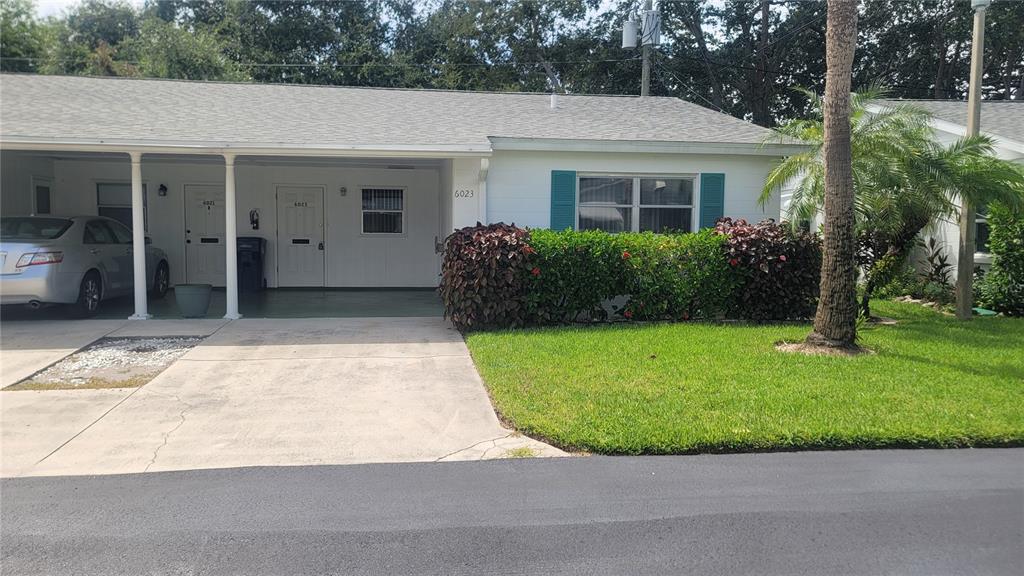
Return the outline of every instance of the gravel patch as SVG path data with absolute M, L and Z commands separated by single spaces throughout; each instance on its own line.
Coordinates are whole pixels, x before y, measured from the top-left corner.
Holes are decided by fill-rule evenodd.
M 19 389 L 103 388 L 111 387 L 142 386 L 203 340 L 201 337 L 148 337 L 144 338 L 103 338 L 10 388 Z

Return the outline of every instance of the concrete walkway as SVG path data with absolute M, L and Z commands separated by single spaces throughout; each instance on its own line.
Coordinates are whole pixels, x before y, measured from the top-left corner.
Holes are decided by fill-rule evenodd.
M 161 321 L 120 324 L 111 336 L 213 334 L 141 389 L 112 391 L 2 392 L 2 474 L 7 476 L 102 474 L 231 467 L 475 459 L 501 457 L 513 449 L 527 447 L 536 455 L 561 455 L 559 450 L 506 430 L 499 423 L 460 335 L 439 318 L 363 318 L 355 319 L 258 319 L 233 321 Z

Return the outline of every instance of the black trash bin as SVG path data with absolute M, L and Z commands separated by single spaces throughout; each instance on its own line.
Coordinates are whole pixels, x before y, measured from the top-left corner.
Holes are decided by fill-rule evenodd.
M 239 292 L 258 292 L 264 290 L 264 264 L 266 248 L 266 239 L 259 237 L 237 237 L 238 278 Z

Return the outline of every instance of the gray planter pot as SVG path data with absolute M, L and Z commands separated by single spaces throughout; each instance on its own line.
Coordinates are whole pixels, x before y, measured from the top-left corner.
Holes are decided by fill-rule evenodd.
M 210 302 L 212 289 L 212 285 L 208 284 L 177 284 L 174 288 L 176 302 L 181 314 L 185 318 L 204 318 L 207 313 Z

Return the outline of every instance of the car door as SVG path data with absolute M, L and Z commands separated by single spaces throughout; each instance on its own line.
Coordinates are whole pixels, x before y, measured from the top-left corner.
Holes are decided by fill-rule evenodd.
M 129 276 L 125 277 L 125 271 L 121 267 L 123 260 L 117 257 L 123 255 L 125 247 L 117 244 L 116 239 L 112 232 L 105 224 L 103 220 L 96 219 L 88 221 L 85 226 L 83 241 L 91 261 L 88 267 L 95 267 L 100 270 L 104 279 L 103 296 L 111 296 L 124 291 L 125 284 L 130 281 L 130 269 L 128 272 Z
M 134 274 L 134 250 L 132 234 L 131 230 L 123 224 L 115 220 L 105 220 L 104 224 L 111 230 L 119 249 L 114 251 L 120 269 L 125 270 L 125 280 L 126 284 L 122 287 L 125 292 L 132 291 Z M 147 273 L 146 280 L 152 277 Z

